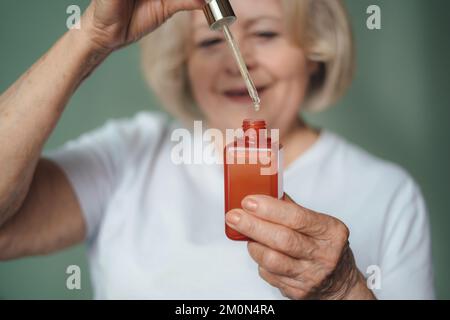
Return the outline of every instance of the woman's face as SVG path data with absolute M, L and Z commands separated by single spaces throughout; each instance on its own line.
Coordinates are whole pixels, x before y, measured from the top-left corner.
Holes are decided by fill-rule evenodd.
M 192 39 L 188 57 L 188 73 L 194 98 L 205 117 L 209 127 L 221 129 L 236 128 L 240 126 L 244 118 L 264 118 L 271 128 L 279 128 L 281 136 L 297 121 L 299 108 L 304 98 L 310 74 L 313 70 L 314 65 L 307 62 L 304 51 L 290 41 L 284 26 L 281 0 L 230 0 L 238 19 L 230 28 L 241 50 L 262 102 L 260 112 L 255 112 L 238 67 L 227 45 L 221 32 L 210 31 L 202 11 L 193 12 L 192 27 Z

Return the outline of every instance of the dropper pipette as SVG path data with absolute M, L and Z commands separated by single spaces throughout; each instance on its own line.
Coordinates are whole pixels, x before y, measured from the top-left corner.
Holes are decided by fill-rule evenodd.
M 240 72 L 245 82 L 249 94 L 253 101 L 254 107 L 256 111 L 259 111 L 261 102 L 259 97 L 255 86 L 250 76 L 248 69 L 238 46 L 234 39 L 232 34 L 228 26 L 229 25 L 223 25 L 222 28 L 226 39 L 232 51 L 236 61 L 239 67 Z
M 212 30 L 222 30 L 228 44 L 239 67 L 240 72 L 243 78 L 250 96 L 253 102 L 254 107 L 256 111 L 259 111 L 261 103 L 257 90 L 251 78 L 246 64 L 239 48 L 229 28 L 229 26 L 236 20 L 236 16 L 228 0 L 205 0 L 206 4 L 204 7 L 204 13 Z

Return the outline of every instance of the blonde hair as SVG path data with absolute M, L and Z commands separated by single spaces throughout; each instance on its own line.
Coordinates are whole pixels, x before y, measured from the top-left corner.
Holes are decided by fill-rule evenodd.
M 347 12 L 342 0 L 282 0 L 287 29 L 292 41 L 304 50 L 309 60 L 317 62 L 319 66 L 318 70 L 311 76 L 309 85 L 302 106 L 304 110 L 316 111 L 325 109 L 335 103 L 345 92 L 349 86 L 353 76 L 355 55 L 351 28 Z M 201 116 L 191 93 L 187 71 L 187 59 L 190 17 L 188 11 L 177 14 L 155 31 L 141 40 L 142 63 L 144 74 L 148 83 L 169 113 L 181 119 L 189 119 Z

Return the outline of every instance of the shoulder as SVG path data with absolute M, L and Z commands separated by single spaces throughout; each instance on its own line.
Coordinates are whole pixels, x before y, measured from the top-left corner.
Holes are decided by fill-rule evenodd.
M 126 144 L 130 143 L 135 144 L 145 139 L 148 143 L 148 138 L 155 136 L 162 132 L 164 128 L 169 122 L 169 116 L 161 112 L 157 112 L 141 111 L 130 117 L 122 118 L 115 118 L 106 120 L 102 125 L 90 131 L 83 133 L 76 139 L 68 141 L 66 144 L 71 145 L 75 145 L 81 143 L 88 143 L 92 145 L 109 144 L 118 146 L 121 142 Z
M 378 157 L 340 136 L 328 131 L 323 131 L 320 140 L 312 161 L 308 162 L 308 170 L 311 171 L 312 182 L 317 188 L 316 193 L 321 197 L 313 196 L 320 203 L 314 203 L 318 209 L 331 212 L 344 219 L 359 221 L 370 217 L 373 224 L 377 223 L 382 224 L 389 220 L 395 220 L 400 217 L 420 215 L 426 212 L 425 203 L 419 186 L 410 174 L 398 164 Z M 324 198 L 328 199 L 322 204 Z
M 325 160 L 329 165 L 331 171 L 340 176 L 349 184 L 362 187 L 364 185 L 366 189 L 386 193 L 393 193 L 401 189 L 405 189 L 418 188 L 411 175 L 401 166 L 391 161 L 386 160 L 372 154 L 360 147 L 337 134 L 325 130 L 324 134 L 327 142 L 328 152 Z
M 337 209 L 338 216 L 351 226 L 354 233 L 363 238 L 366 230 L 373 230 L 370 234 L 373 238 L 377 233 L 380 237 L 380 244 L 386 249 L 391 241 L 406 238 L 413 234 L 419 238 L 428 235 L 428 214 L 425 201 L 420 187 L 409 173 L 403 168 L 397 164 L 383 159 L 372 154 L 334 133 L 326 132 L 323 144 L 323 156 L 318 160 L 319 164 L 321 177 L 324 181 L 322 187 L 332 199 L 332 206 Z
M 432 274 L 430 229 L 427 208 L 419 186 L 408 172 L 399 165 L 371 154 L 363 149 L 335 134 L 327 133 L 330 144 L 328 149 L 330 165 L 335 167 L 332 171 L 340 170 L 341 174 L 340 185 L 343 191 L 338 192 L 341 200 L 345 199 L 348 203 L 344 210 L 351 209 L 349 214 L 344 216 L 351 231 L 352 248 L 362 270 L 366 270 L 367 265 L 378 265 L 383 271 L 383 289 L 376 292 L 378 297 L 391 299 L 400 297 L 427 299 L 433 297 L 433 278 Z M 415 275 L 412 282 L 411 275 Z
M 130 165 L 135 166 L 139 163 L 145 164 L 158 150 L 160 143 L 164 141 L 166 137 L 169 133 L 170 125 L 173 121 L 170 116 L 162 112 L 154 111 L 142 111 L 129 118 L 115 119 L 110 120 L 105 124 L 104 129 L 108 131 L 113 136 L 114 152 L 119 154 L 118 156 L 124 164 L 128 163 Z
M 167 114 L 160 112 L 141 111 L 129 118 L 113 119 L 108 120 L 101 129 L 102 130 L 108 133 L 114 134 L 127 142 L 133 142 L 135 143 L 142 139 L 146 139 L 150 136 L 158 135 L 163 131 L 165 126 L 170 122 L 169 116 Z
M 95 164 L 101 164 L 110 163 L 117 166 L 124 165 L 124 161 L 136 161 L 142 158 L 143 154 L 150 154 L 155 148 L 165 131 L 165 129 L 171 121 L 169 116 L 161 112 L 156 112 L 142 111 L 129 118 L 108 119 L 104 124 L 93 130 L 82 134 L 78 138 L 68 141 L 62 146 L 55 150 L 49 152 L 45 155 L 61 163 L 80 163 L 84 161 L 88 161 Z
M 137 153 L 143 150 L 150 150 L 157 144 L 171 120 L 167 114 L 155 111 L 141 111 L 130 117 L 125 118 L 111 119 L 107 120 L 102 126 L 92 132 L 85 134 L 87 138 L 99 141 L 99 146 L 103 142 L 107 144 L 117 152 L 122 153 L 122 156 Z

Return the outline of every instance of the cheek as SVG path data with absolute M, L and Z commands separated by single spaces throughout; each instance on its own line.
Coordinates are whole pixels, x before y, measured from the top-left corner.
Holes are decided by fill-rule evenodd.
M 207 57 L 203 54 L 197 53 L 193 53 L 188 59 L 187 63 L 188 79 L 194 98 L 199 104 L 210 99 L 211 95 L 215 93 L 214 85 L 214 81 L 216 78 L 219 71 L 214 66 L 219 65 L 213 61 L 212 62 L 213 58 Z
M 273 89 L 270 95 L 266 96 L 268 104 L 272 105 L 272 114 L 276 114 L 277 121 L 285 122 L 295 118 L 304 100 L 310 78 L 306 58 L 303 50 L 297 47 L 285 45 L 279 45 L 271 50 L 261 51 L 261 64 L 270 75 L 273 81 Z M 276 123 L 279 126 L 283 126 L 283 124 Z
M 201 105 L 201 99 L 205 99 L 212 83 L 212 77 L 213 75 L 206 66 L 208 66 L 197 56 L 199 55 L 194 55 L 188 59 L 187 66 L 188 75 L 188 79 L 193 96 L 196 101 Z
M 283 41 L 283 43 L 269 50 L 261 50 L 261 55 L 260 59 L 261 63 L 272 76 L 274 80 L 284 82 L 288 81 L 290 82 L 294 81 L 301 86 L 307 85 L 309 77 L 309 74 L 307 68 L 307 61 L 303 50 L 297 47 L 295 47 L 286 43 L 288 41 Z

